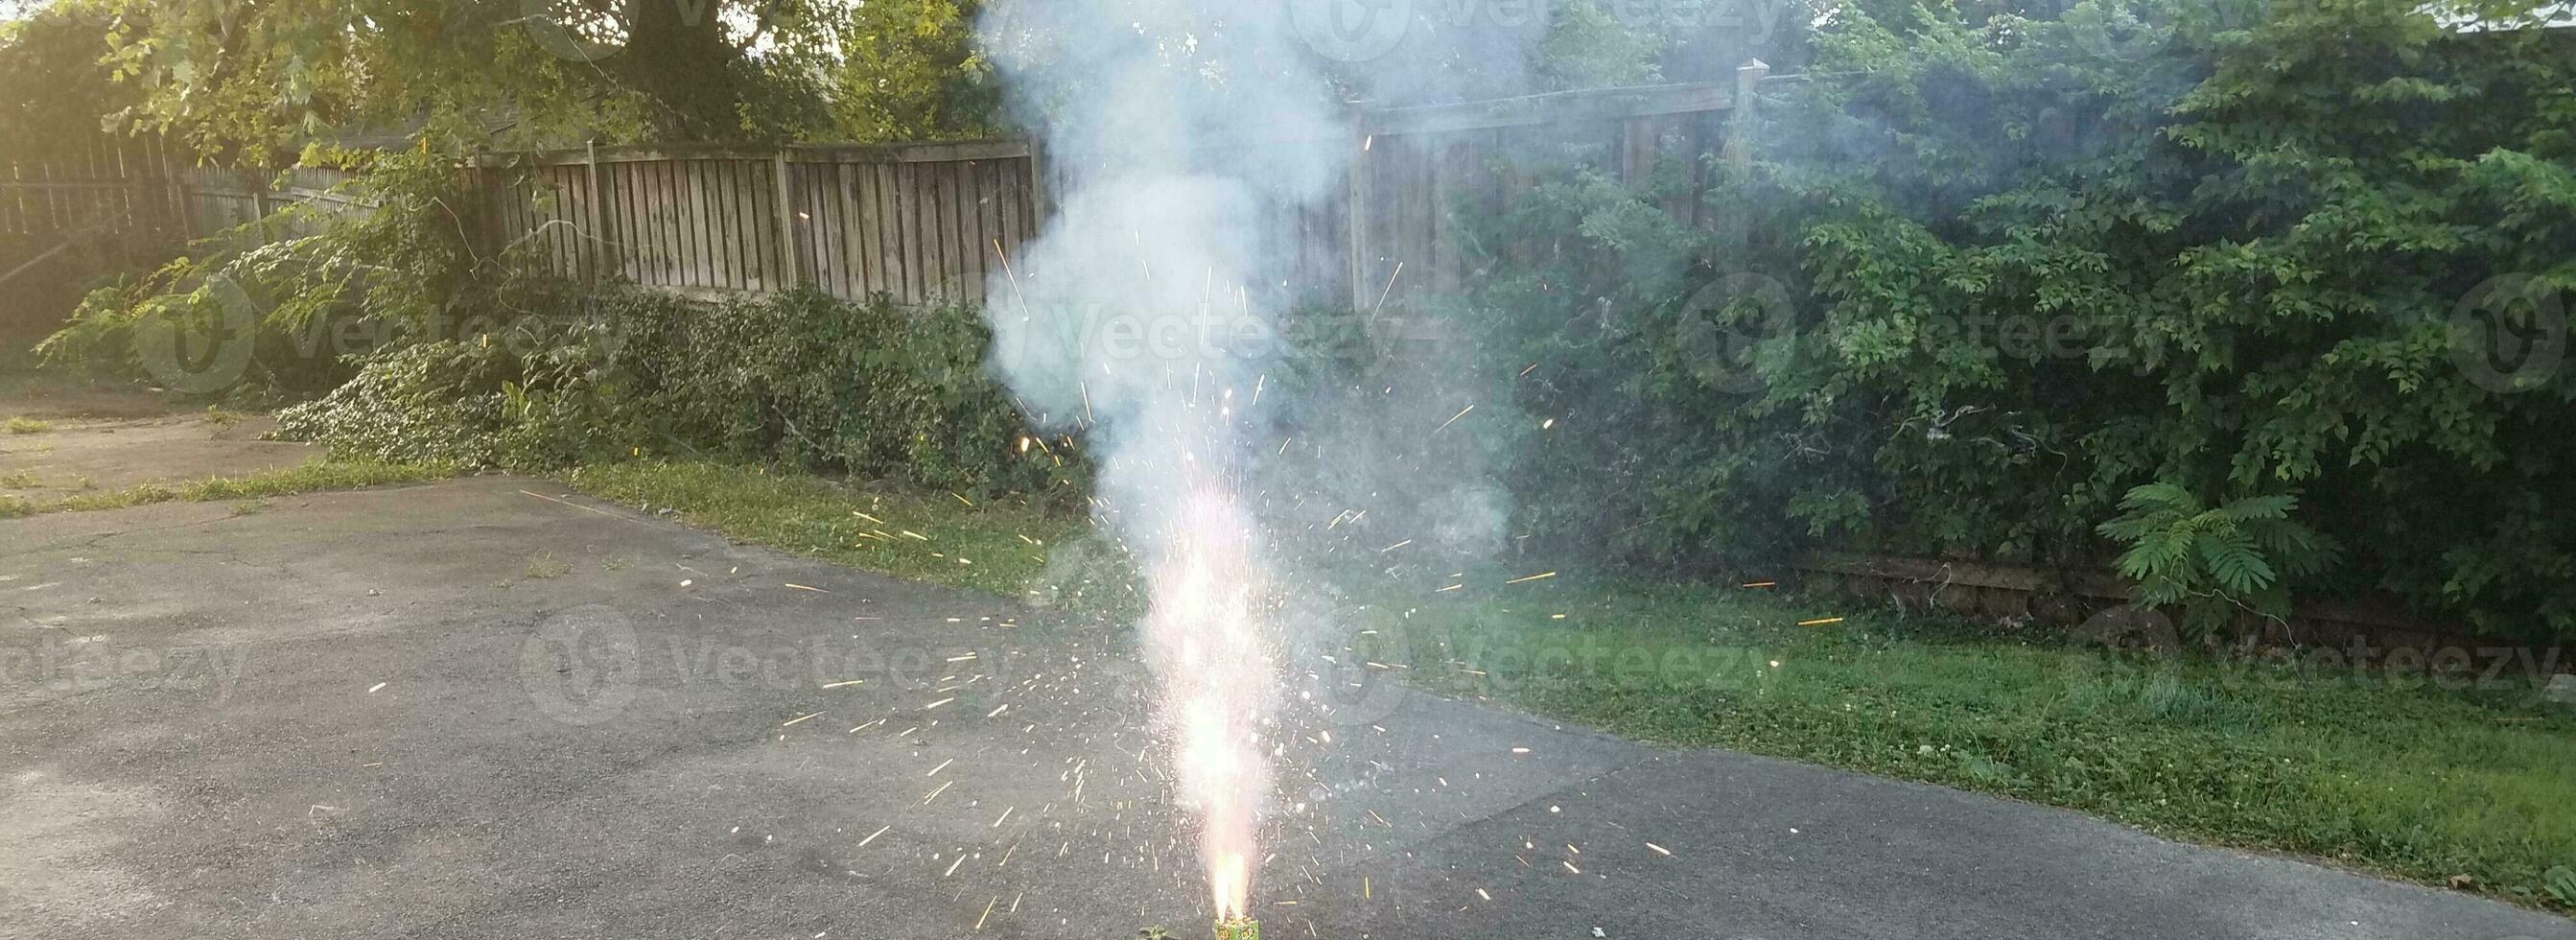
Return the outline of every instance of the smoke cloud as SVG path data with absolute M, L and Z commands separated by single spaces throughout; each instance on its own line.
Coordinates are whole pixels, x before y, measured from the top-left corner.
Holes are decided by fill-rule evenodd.
M 1241 914 L 1248 903 L 1258 821 L 1273 788 L 1267 746 L 1280 696 L 1265 549 L 1242 493 L 1275 326 L 1280 256 L 1271 222 L 1334 191 L 1343 170 L 1344 131 L 1329 84 L 1299 47 L 1278 5 L 1151 0 L 1016 4 L 982 23 L 985 42 L 1030 124 L 1042 128 L 1056 212 L 1009 273 L 989 286 L 997 371 L 1052 430 L 1080 429 L 1099 462 L 1098 513 L 1141 563 L 1150 607 L 1139 631 L 1162 692 L 1156 728 L 1170 743 L 1179 797 L 1195 818 L 1214 905 L 1219 916 Z

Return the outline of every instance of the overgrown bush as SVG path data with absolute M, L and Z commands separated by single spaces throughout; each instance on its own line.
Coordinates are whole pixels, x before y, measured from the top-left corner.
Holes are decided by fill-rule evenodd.
M 1067 441 L 1036 448 L 1000 387 L 981 368 L 989 335 L 972 307 L 904 310 L 885 298 L 854 304 L 809 291 L 702 303 L 663 293 L 619 290 L 560 313 L 525 317 L 483 334 L 402 345 L 369 356 L 352 380 L 321 399 L 281 413 L 279 435 L 324 442 L 336 451 L 392 460 L 438 459 L 532 471 L 639 454 L 784 462 L 811 469 L 974 492 L 1019 491 L 1078 498 L 1086 469 Z
M 379 347 L 454 337 L 478 316 L 512 319 L 571 303 L 567 285 L 546 277 L 507 247 L 499 255 L 480 254 L 467 238 L 468 203 L 461 178 L 446 161 L 413 151 L 341 155 L 316 151 L 306 160 L 358 170 L 346 189 L 365 209 L 331 214 L 301 205 L 195 242 L 184 254 L 145 274 L 124 277 L 88 293 L 67 323 L 35 348 L 46 366 L 94 375 L 133 378 L 202 396 L 312 395 L 333 388 L 350 376 L 349 355 Z
M 2351 597 L 2384 590 L 2428 613 L 2501 635 L 2576 636 L 2576 519 L 2553 509 L 2576 497 L 2576 386 L 2557 359 L 2576 262 L 2576 40 L 2569 29 L 2461 29 L 2413 1 L 2315 5 L 2079 4 L 2059 20 L 1962 20 L 1940 8 L 1902 35 L 1847 7 L 1818 31 L 1815 74 L 1760 101 L 1756 164 L 1705 195 L 1713 230 L 1681 225 L 1654 209 L 1679 191 L 1566 170 L 1468 226 L 1489 273 L 1464 298 L 1496 332 L 1497 366 L 1537 362 L 1518 392 L 1524 410 L 1563 419 L 1522 461 L 1523 522 L 1537 533 L 1638 563 L 1699 567 L 1752 564 L 1824 548 L 2104 566 L 2115 552 L 2095 528 L 2123 514 L 2122 497 L 2150 483 L 2196 506 L 2260 505 L 2349 549 L 2342 562 L 2286 584 Z M 2482 3 L 2490 23 L 2506 22 L 2533 3 Z M 2256 545 L 2250 557 L 2287 574 L 2296 560 Z

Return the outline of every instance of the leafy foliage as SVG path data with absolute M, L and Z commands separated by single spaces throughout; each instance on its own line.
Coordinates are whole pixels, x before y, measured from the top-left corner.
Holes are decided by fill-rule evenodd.
M 2098 526 L 2100 533 L 2131 547 L 2115 560 L 2118 572 L 2138 584 L 2137 602 L 2151 606 L 2180 605 L 2186 608 L 2187 623 L 2208 634 L 2226 625 L 2240 608 L 2276 620 L 2289 614 L 2289 595 L 2283 578 L 2312 575 L 2328 566 L 2339 547 L 2289 518 L 2296 497 L 2279 494 L 2248 497 L 2207 509 L 2196 496 L 2172 484 L 2155 483 L 2132 489 L 2119 504 L 2124 514 Z
M 400 139 L 452 154 L 502 146 L 571 145 L 582 141 L 820 139 L 955 132 L 978 124 L 991 108 L 980 65 L 967 42 L 972 0 L 909 0 L 864 4 L 754 0 L 530 0 L 524 3 L 290 0 L 208 3 L 173 0 L 94 0 L 114 15 L 102 48 L 117 75 L 139 90 L 139 100 L 117 117 L 131 125 L 176 131 L 201 154 L 241 165 L 267 166 L 310 143 Z
M 536 275 L 508 249 L 500 256 L 481 255 L 465 235 L 467 204 L 459 177 L 441 160 L 416 151 L 375 155 L 313 154 L 315 160 L 338 159 L 361 171 L 346 187 L 350 196 L 371 208 L 351 214 L 314 218 L 315 211 L 301 206 L 198 241 L 185 254 L 144 275 L 125 277 L 91 291 L 60 329 L 36 347 L 37 358 L 50 366 L 154 380 L 142 356 L 146 341 L 162 329 L 198 347 L 224 343 L 239 329 L 257 334 L 234 394 L 317 394 L 350 377 L 343 356 L 409 340 L 449 337 L 477 318 L 521 316 L 565 304 L 567 285 Z
M 640 290 L 609 295 L 582 311 L 525 318 L 473 335 L 407 344 L 371 355 L 353 379 L 323 398 L 280 413 L 280 436 L 321 441 L 338 452 L 396 461 L 441 460 L 518 469 L 550 469 L 582 461 L 650 455 L 767 461 L 969 492 L 1018 491 L 1079 498 L 1086 468 L 1067 440 L 1037 446 L 981 363 L 990 336 L 972 309 L 903 310 L 885 299 L 854 305 L 810 292 L 729 300 L 713 306 Z
M 2561 637 L 2576 629 L 2576 521 L 2546 509 L 2570 500 L 2575 387 L 2553 346 L 2576 275 L 2576 44 L 2567 30 L 2459 30 L 2413 2 L 2361 0 L 2324 5 L 2076 4 L 2054 19 L 1917 7 L 1896 27 L 1847 7 L 1811 37 L 1818 61 L 1802 82 L 1774 87 L 1757 108 L 1757 162 L 1745 173 L 1719 163 L 1702 211 L 1724 222 L 1707 232 L 1657 219 L 1656 209 L 1692 194 L 1684 166 L 1623 183 L 1583 169 L 1541 172 L 1544 183 L 1473 225 L 1487 271 L 1464 299 L 1495 326 L 1501 360 L 1541 364 L 1519 386 L 1522 408 L 1565 420 L 1525 461 L 1523 504 L 1538 534 L 1598 547 L 1633 563 L 1744 565 L 1810 547 L 1952 553 L 2016 562 L 2099 564 L 2109 556 L 2098 530 L 2141 485 L 2194 494 L 2302 492 L 2297 523 L 2354 553 L 2304 577 L 2268 554 L 2279 588 L 2392 593 L 2424 611 L 2495 633 Z M 2534 3 L 2482 3 L 2488 22 L 2510 22 Z M 2251 586 L 2253 570 L 2231 555 L 2228 577 Z

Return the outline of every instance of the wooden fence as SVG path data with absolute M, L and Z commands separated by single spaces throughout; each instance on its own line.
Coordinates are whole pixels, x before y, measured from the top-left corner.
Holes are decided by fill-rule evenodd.
M 905 304 L 982 301 L 989 276 L 1041 227 L 1052 177 L 1040 151 L 1024 140 L 983 141 L 881 146 L 791 146 L 775 148 L 603 148 L 491 155 L 472 162 L 487 247 L 524 247 L 560 274 L 690 292 L 771 291 L 805 284 L 853 300 L 882 292 Z M 1452 289 L 1509 251 L 1509 246 L 1471 246 L 1454 221 L 1459 207 L 1501 207 L 1527 190 L 1543 165 L 1585 161 L 1634 182 L 1668 159 L 1698 175 L 1729 138 L 1730 122 L 1766 71 L 1756 64 L 1731 84 L 1693 84 L 1576 92 L 1440 106 L 1354 111 L 1350 146 L 1359 155 L 1340 200 L 1276 213 L 1272 243 L 1302 292 L 1365 304 Z M 1678 198 L 1664 209 L 1694 224 L 1711 223 L 1697 198 Z
M 172 154 L 157 137 L 102 137 L 50 149 L 54 157 L 0 164 L 0 275 L 13 275 L 33 269 L 98 236 L 140 236 L 177 243 L 236 230 L 261 239 L 308 234 L 321 228 L 327 215 L 369 210 L 365 202 L 339 188 L 347 175 L 331 169 L 295 168 L 275 175 L 193 166 Z M 325 213 L 281 213 L 294 205 L 315 205 Z M 240 228 L 255 220 L 265 220 L 265 225 Z
M 885 293 L 902 302 L 981 301 L 985 275 L 996 268 L 995 244 L 1010 250 L 1034 233 L 1040 214 L 1035 161 L 1026 142 L 1006 140 L 883 146 L 793 146 L 762 150 L 625 148 L 496 155 L 474 161 L 486 241 L 492 248 L 525 247 L 560 273 L 585 279 L 618 278 L 643 286 L 688 291 L 766 291 L 809 285 L 849 299 Z
M 1688 195 L 1671 199 L 1661 207 L 1680 221 L 1703 226 L 1715 223 L 1697 197 L 1708 181 L 1707 157 L 1724 149 L 1741 101 L 1748 101 L 1767 70 L 1756 65 L 1742 71 L 1735 85 L 1699 84 L 1573 92 L 1492 101 L 1361 112 L 1362 157 L 1348 179 L 1349 254 L 1352 301 L 1365 307 L 1390 294 L 1394 301 L 1421 294 L 1455 291 L 1465 280 L 1531 246 L 1471 244 L 1454 220 L 1461 206 L 1498 211 L 1526 193 L 1544 169 L 1572 163 L 1586 164 L 1635 185 L 1668 160 L 1690 174 Z
M 1020 139 L 896 145 L 604 148 L 489 155 L 465 166 L 474 196 L 473 235 L 487 254 L 515 247 L 564 276 L 696 293 L 774 291 L 807 284 L 846 299 L 885 294 L 904 304 L 982 301 L 988 278 L 1047 218 L 1050 172 L 1041 150 Z M 1525 192 L 1544 166 L 1580 161 L 1634 182 L 1667 161 L 1704 174 L 1767 70 L 1753 62 L 1733 82 L 1598 90 L 1436 106 L 1353 110 L 1348 141 L 1299 144 L 1350 147 L 1357 157 L 1340 199 L 1276 211 L 1270 241 L 1297 293 L 1368 306 L 1451 289 L 1513 255 L 1515 245 L 1474 245 L 1456 222 L 1459 208 L 1501 208 Z M 343 213 L 368 208 L 340 189 L 336 171 L 298 168 L 274 178 L 180 165 L 157 141 L 102 141 L 85 161 L 0 168 L 0 234 L 34 244 L 101 227 L 195 238 L 233 229 L 300 202 Z M 1695 225 L 1711 222 L 1697 197 L 1684 197 L 1663 208 Z M 247 228 L 262 237 L 305 233 L 312 221 Z

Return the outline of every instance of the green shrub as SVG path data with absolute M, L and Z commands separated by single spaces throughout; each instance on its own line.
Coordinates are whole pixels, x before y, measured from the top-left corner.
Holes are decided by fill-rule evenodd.
M 1521 458 L 1522 531 L 1632 563 L 1700 568 L 1761 563 L 1816 549 L 1962 555 L 2014 563 L 2101 566 L 2116 552 L 2099 530 L 2142 485 L 2191 494 L 2302 493 L 2294 523 L 2350 549 L 2336 564 L 2266 582 L 2240 559 L 2171 570 L 2191 592 L 2393 594 L 2428 614 L 2508 637 L 2576 636 L 2576 518 L 2550 508 L 2576 500 L 2576 383 L 2550 354 L 2576 273 L 2576 49 L 2566 30 L 2455 31 L 2413 2 L 2248 6 L 2220 17 L 2153 0 L 2129 4 L 2106 33 L 2104 5 L 2081 3 L 2060 22 L 1928 10 L 1901 36 L 1851 8 L 1816 33 L 1817 64 L 1803 83 L 1764 89 L 1749 170 L 1716 161 L 1624 183 L 1582 168 L 1538 172 L 1539 185 L 1461 223 L 1468 260 L 1485 269 L 1460 299 L 1490 331 L 1497 369 L 1539 364 L 1517 387 L 1522 410 L 1564 420 Z M 1708 231 L 1667 218 L 1658 208 L 1695 195 L 1721 224 Z M 2518 338 L 2542 354 L 2533 369 L 2486 358 Z M 2485 4 L 2498 17 L 2531 3 Z
M 2208 509 L 2191 493 L 2171 484 L 2150 484 L 2133 489 L 2121 502 L 2124 514 L 2097 527 L 2101 533 L 2130 547 L 2115 561 L 2118 572 L 2138 585 L 2137 602 L 2152 606 L 2179 605 L 2186 609 L 2186 625 L 2203 634 L 2213 634 L 2232 621 L 2239 609 L 2278 621 L 2291 612 L 2286 579 L 2311 575 L 2330 565 L 2339 547 L 2289 518 L 2297 499 L 2288 495 L 2255 496 Z
M 1065 443 L 1033 448 L 1005 393 L 981 368 L 989 335 L 972 307 L 903 310 L 885 298 L 854 304 L 809 291 L 704 304 L 657 292 L 617 291 L 592 300 L 585 309 L 529 316 L 476 336 L 403 345 L 368 357 L 353 379 L 324 398 L 280 413 L 279 434 L 385 460 L 443 460 L 516 469 L 550 469 L 581 461 L 643 455 L 777 461 L 811 469 L 973 492 L 1047 492 L 1078 498 L 1085 466 Z
M 470 204 L 455 168 L 424 153 L 308 154 L 308 160 L 355 169 L 346 195 L 367 207 L 332 215 L 303 204 L 197 241 L 182 255 L 145 274 L 123 276 L 87 293 L 66 323 L 34 349 L 40 364 L 69 371 L 150 381 L 202 396 L 321 394 L 351 377 L 351 355 L 412 341 L 454 338 L 480 312 L 556 309 L 570 302 L 566 284 L 543 274 L 514 247 L 489 255 L 471 245 L 454 207 Z

